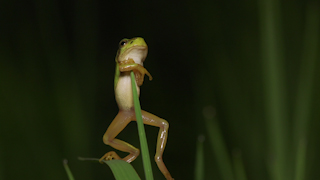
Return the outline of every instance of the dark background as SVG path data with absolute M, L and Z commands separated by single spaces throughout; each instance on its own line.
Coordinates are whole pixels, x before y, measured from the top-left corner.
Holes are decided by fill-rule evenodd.
M 318 111 L 320 107 L 319 92 L 320 88 L 319 61 L 319 4 L 311 1 L 262 1 L 249 0 L 241 1 L 143 1 L 139 2 L 131 1 L 55 1 L 51 0 L 17 1 L 0 1 L 0 175 L 0 179 L 68 179 L 61 163 L 67 157 L 71 169 L 76 179 L 113 179 L 112 173 L 106 165 L 78 160 L 78 156 L 99 158 L 113 148 L 103 144 L 102 137 L 108 126 L 118 112 L 118 108 L 114 99 L 113 87 L 115 56 L 121 38 L 144 37 L 149 47 L 149 53 L 144 65 L 154 78 L 151 82 L 145 78 L 140 97 L 142 109 L 166 119 L 170 123 L 168 143 L 164 153 L 164 160 L 170 172 L 175 179 L 193 179 L 195 166 L 196 143 L 198 134 L 207 135 L 202 110 L 208 106 L 214 107 L 220 129 L 227 148 L 227 154 L 232 158 L 234 150 L 241 152 L 246 175 L 250 179 L 278 179 L 269 166 L 274 166 L 286 175 L 285 179 L 292 179 L 297 170 L 295 164 L 296 147 L 303 147 L 305 160 L 301 167 L 306 170 L 302 179 L 314 179 L 318 177 L 320 115 Z M 205 179 L 223 179 L 212 146 L 205 140 Z M 136 123 L 132 121 L 118 137 L 139 148 L 139 144 Z M 150 148 L 150 155 L 154 155 L 158 128 L 145 126 Z M 140 176 L 144 178 L 141 157 L 132 163 Z M 152 162 L 155 180 L 164 179 L 153 160 Z M 122 157 L 127 154 L 119 153 Z

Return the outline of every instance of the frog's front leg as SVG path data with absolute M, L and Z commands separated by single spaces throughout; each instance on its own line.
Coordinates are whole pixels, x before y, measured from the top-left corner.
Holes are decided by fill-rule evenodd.
M 160 128 L 159 131 L 157 142 L 157 145 L 155 157 L 155 161 L 158 167 L 163 174 L 167 180 L 173 180 L 173 179 L 170 174 L 163 161 L 163 160 L 162 156 L 166 145 L 168 134 L 169 123 L 165 120 L 161 118 L 143 110 L 141 110 L 143 121 L 144 124 L 146 124 L 158 127 Z
M 150 82 L 152 80 L 152 76 L 151 75 L 142 65 L 135 63 L 133 59 L 129 59 L 124 61 L 123 61 L 119 63 L 119 68 L 120 72 L 133 71 L 135 74 L 135 78 L 138 86 L 141 86 L 143 84 L 144 76 L 146 73 L 149 77 Z
M 121 140 L 115 138 L 127 125 L 129 122 L 135 119 L 135 115 L 134 110 L 124 111 L 125 110 L 120 110 L 119 112 L 108 128 L 103 137 L 103 142 L 107 145 L 109 145 L 116 149 L 121 151 L 131 153 L 121 160 L 123 160 L 129 163 L 136 159 L 140 152 L 139 149 L 136 148 L 130 144 Z M 110 151 L 100 158 L 100 163 L 102 160 L 121 159 L 114 151 Z

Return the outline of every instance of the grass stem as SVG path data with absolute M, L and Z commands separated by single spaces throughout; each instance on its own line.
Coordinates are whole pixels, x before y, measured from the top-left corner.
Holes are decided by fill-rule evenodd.
M 142 118 L 141 109 L 138 95 L 136 87 L 136 83 L 135 78 L 133 71 L 131 71 L 132 93 L 133 91 L 134 106 L 135 110 L 136 118 L 138 129 L 140 142 L 142 158 L 145 174 L 146 180 L 153 180 L 153 175 L 152 171 L 150 157 L 147 142 L 144 126 L 144 124 Z

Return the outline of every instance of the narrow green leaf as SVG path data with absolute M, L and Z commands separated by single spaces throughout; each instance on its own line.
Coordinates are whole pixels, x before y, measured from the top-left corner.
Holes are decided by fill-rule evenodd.
M 205 136 L 203 135 L 199 135 L 198 137 L 197 146 L 196 155 L 195 172 L 195 180 L 204 180 L 205 175 L 204 170 L 204 156 L 203 143 L 205 139 Z
M 131 71 L 132 93 L 133 92 L 134 103 L 136 118 L 138 129 L 140 142 L 141 150 L 142 157 L 145 174 L 146 180 L 153 180 L 153 175 L 152 171 L 150 158 L 149 153 L 146 136 L 143 122 L 142 117 L 140 104 L 138 95 L 136 87 L 135 77 L 133 71 Z
M 70 180 L 74 180 L 73 174 L 72 173 L 68 165 L 68 163 L 67 159 L 64 159 L 63 161 L 63 165 L 65 169 L 68 176 L 68 179 Z
M 294 134 L 293 138 L 295 147 L 296 154 L 295 165 L 295 180 L 301 180 L 305 179 L 305 172 L 307 141 L 307 127 L 309 122 L 311 111 L 313 88 L 316 69 L 317 55 L 319 48 L 318 42 L 319 36 L 319 21 L 320 17 L 319 10 L 319 3 L 315 4 L 309 3 L 306 10 L 306 23 L 305 27 L 304 48 L 302 52 L 301 65 L 299 80 L 297 86 L 297 90 L 294 119 L 294 128 L 293 132 Z
M 141 180 L 137 173 L 131 164 L 126 162 L 127 161 L 119 160 L 108 160 L 110 161 L 103 160 L 103 162 L 109 166 L 116 180 Z M 99 159 L 95 158 L 86 158 L 80 157 L 77 159 L 84 161 L 90 161 L 99 162 Z
M 261 39 L 261 55 L 264 79 L 265 97 L 265 114 L 268 136 L 269 149 L 271 157 L 266 159 L 270 159 L 269 166 L 268 166 L 271 173 L 271 179 L 276 180 L 283 180 L 290 179 L 290 175 L 288 169 L 290 165 L 288 162 L 288 131 L 287 126 L 288 119 L 287 115 L 286 92 L 286 84 L 284 72 L 283 44 L 281 33 L 281 27 L 280 4 L 280 0 L 260 0 L 259 4 Z
M 241 151 L 237 149 L 233 151 L 233 160 L 234 166 L 235 176 L 237 180 L 247 180 L 247 176 L 246 175 L 244 166 L 242 158 Z
M 205 126 L 206 126 L 210 143 L 213 149 L 213 155 L 214 153 L 218 163 L 218 165 L 220 169 L 222 179 L 225 180 L 234 180 L 234 176 L 232 168 L 230 156 L 229 156 L 226 145 L 225 143 L 217 121 L 215 117 L 215 110 L 213 107 L 209 106 L 209 107 L 204 108 L 203 112 L 205 121 Z
M 305 179 L 306 160 L 306 156 L 307 144 L 305 141 L 306 140 L 301 139 L 298 144 L 296 151 L 297 151 L 296 154 L 295 171 L 295 180 L 301 180 Z
M 108 161 L 104 161 L 110 168 L 112 171 L 115 177 L 115 179 L 120 180 L 141 180 L 137 173 L 134 169 L 131 164 L 127 163 L 126 161 L 120 160 L 112 160 Z

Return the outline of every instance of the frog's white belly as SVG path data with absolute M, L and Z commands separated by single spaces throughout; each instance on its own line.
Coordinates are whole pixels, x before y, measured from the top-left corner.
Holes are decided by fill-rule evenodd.
M 120 110 L 128 110 L 134 107 L 132 92 L 132 89 L 130 72 L 123 72 L 125 73 L 121 73 L 115 90 L 115 95 L 118 106 Z M 140 93 L 140 89 L 135 82 L 138 94 L 139 95 Z

